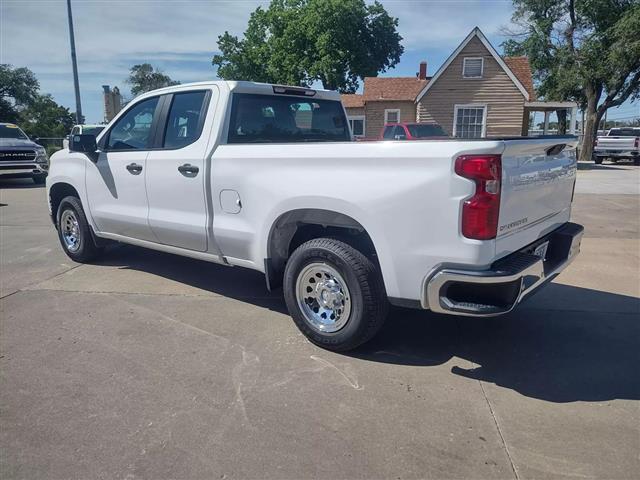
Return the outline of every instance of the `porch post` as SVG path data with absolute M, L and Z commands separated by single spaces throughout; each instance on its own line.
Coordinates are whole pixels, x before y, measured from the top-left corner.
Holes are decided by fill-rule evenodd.
M 522 125 L 521 136 L 527 136 L 528 134 L 529 129 L 531 112 L 525 108 L 524 110 L 523 117 Z
M 544 122 L 543 135 L 547 135 L 548 134 L 549 126 L 550 111 L 545 111 L 544 114 Z
M 576 132 L 577 117 L 578 109 L 578 108 L 579 107 L 575 106 L 571 108 L 571 115 L 569 133 L 573 136 Z

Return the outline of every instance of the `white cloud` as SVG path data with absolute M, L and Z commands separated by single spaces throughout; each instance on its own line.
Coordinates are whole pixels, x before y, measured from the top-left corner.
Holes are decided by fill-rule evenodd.
M 226 30 L 240 36 L 244 30 L 250 13 L 260 4 L 267 5 L 269 1 L 235 0 L 210 1 L 122 0 L 72 0 L 79 70 L 84 110 L 87 120 L 96 121 L 102 118 L 101 84 L 124 86 L 128 68 L 137 63 L 147 62 L 158 65 L 172 77 L 182 81 L 192 81 L 214 77 L 215 71 L 209 62 L 217 47 L 216 38 Z M 31 68 L 40 80 L 42 91 L 50 93 L 60 102 L 72 110 L 74 106 L 65 0 L 0 0 L 0 62 Z M 382 3 L 392 15 L 399 17 L 399 27 L 404 40 L 406 62 L 416 63 L 410 52 L 441 50 L 445 58 L 476 24 L 491 38 L 498 33 L 500 26 L 509 22 L 511 1 L 450 0 L 446 1 L 387 0 Z M 403 66 L 403 62 L 395 71 L 410 75 L 415 65 Z

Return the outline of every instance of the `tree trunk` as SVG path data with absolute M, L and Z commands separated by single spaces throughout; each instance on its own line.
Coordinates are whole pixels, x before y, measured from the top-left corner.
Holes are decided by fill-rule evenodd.
M 597 105 L 599 98 L 596 90 L 590 85 L 585 88 L 585 94 L 587 101 L 584 126 L 583 131 L 582 143 L 579 158 L 580 161 L 589 161 L 592 159 L 593 149 L 593 144 L 597 134 Z
M 556 112 L 558 123 L 558 134 L 564 135 L 567 131 L 567 110 L 565 109 L 558 109 L 560 110 L 556 110 Z

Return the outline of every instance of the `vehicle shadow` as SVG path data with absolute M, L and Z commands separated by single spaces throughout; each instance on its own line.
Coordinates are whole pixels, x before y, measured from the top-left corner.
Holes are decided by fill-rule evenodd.
M 552 283 L 509 315 L 492 318 L 473 318 L 435 314 L 428 311 L 392 308 L 385 326 L 373 340 L 347 355 L 363 361 L 423 367 L 440 365 L 459 358 L 459 365 L 452 367 L 451 373 L 467 378 L 491 383 L 514 390 L 525 396 L 553 402 L 589 401 L 593 402 L 617 399 L 640 399 L 640 298 Z M 232 268 L 131 246 L 118 246 L 96 263 L 142 271 L 281 313 L 288 314 L 281 290 L 268 293 L 262 273 L 242 268 Z
M 31 178 L 13 178 L 5 176 L 0 177 L 0 189 L 18 189 L 45 188 L 45 184 L 35 184 Z
M 428 312 L 394 309 L 382 331 L 374 340 L 353 355 L 368 361 L 419 366 L 431 366 L 445 363 L 454 358 L 464 359 L 450 370 L 454 374 L 512 389 L 525 396 L 553 402 L 590 401 L 594 402 L 616 399 L 640 399 L 640 323 L 640 299 L 632 297 L 577 287 L 551 283 L 509 315 L 491 318 L 475 318 L 439 315 Z
M 279 313 L 288 314 L 281 291 L 269 292 L 266 287 L 265 276 L 261 273 L 253 270 L 237 267 L 230 267 L 129 245 L 115 245 L 107 250 L 105 255 L 92 263 L 97 265 L 114 266 L 126 269 L 141 271 L 162 277 L 213 293 L 227 297 L 248 302 L 261 307 L 268 308 Z
M 590 162 L 589 163 L 583 162 L 578 162 L 578 170 L 624 170 L 624 169 L 614 165 L 618 165 L 613 163 L 603 164 L 597 164 Z M 633 166 L 633 163 L 629 164 Z

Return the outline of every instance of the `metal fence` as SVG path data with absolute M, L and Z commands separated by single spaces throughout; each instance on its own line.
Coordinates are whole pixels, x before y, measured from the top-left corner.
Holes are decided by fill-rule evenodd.
M 37 143 L 48 149 L 51 148 L 56 147 L 59 149 L 63 148 L 63 142 L 64 138 L 50 137 L 40 137 L 37 139 Z

